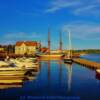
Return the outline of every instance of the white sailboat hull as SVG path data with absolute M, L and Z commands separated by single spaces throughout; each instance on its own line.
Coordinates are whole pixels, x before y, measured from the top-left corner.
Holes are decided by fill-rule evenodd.
M 67 63 L 72 64 L 73 62 L 74 61 L 70 58 L 71 59 L 65 58 L 64 61 L 64 63 Z
M 0 71 L 0 76 L 23 76 L 25 73 L 25 71 Z

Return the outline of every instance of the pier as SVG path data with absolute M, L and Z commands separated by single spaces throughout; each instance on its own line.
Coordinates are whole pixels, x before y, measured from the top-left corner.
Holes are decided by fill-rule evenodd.
M 95 62 L 88 60 L 80 58 L 76 58 L 72 60 L 74 61 L 72 62 L 74 62 L 81 65 L 85 66 L 89 68 L 98 69 L 100 68 L 100 63 Z

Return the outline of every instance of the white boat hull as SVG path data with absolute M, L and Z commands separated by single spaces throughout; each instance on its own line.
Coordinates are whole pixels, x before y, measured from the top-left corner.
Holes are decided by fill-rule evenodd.
M 64 59 L 64 63 L 67 63 L 72 64 L 73 62 L 73 60 L 71 59 Z
M 11 75 L 16 76 L 21 76 L 25 74 L 25 71 L 0 71 L 0 76 L 13 76 Z
M 19 79 L 15 80 L 0 80 L 0 84 L 19 84 L 23 83 L 23 80 L 19 80 L 21 79 L 17 80 Z

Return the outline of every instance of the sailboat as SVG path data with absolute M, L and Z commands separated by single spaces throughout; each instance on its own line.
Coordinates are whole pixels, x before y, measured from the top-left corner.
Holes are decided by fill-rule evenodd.
M 67 63 L 72 64 L 73 60 L 72 61 L 72 57 L 71 44 L 71 36 L 70 31 L 68 31 L 69 35 L 69 48 L 67 56 L 66 54 L 64 58 L 64 63 Z
M 50 59 L 54 60 L 58 59 L 57 60 L 62 58 L 63 57 L 62 50 L 62 34 L 61 31 L 59 35 L 60 39 L 59 37 L 60 42 L 59 40 L 59 47 L 60 45 L 59 50 L 53 50 L 55 51 L 51 50 L 50 49 L 50 42 L 51 44 L 50 39 L 50 30 L 48 30 L 48 49 L 47 54 L 42 54 L 40 55 L 41 59 L 46 60 Z

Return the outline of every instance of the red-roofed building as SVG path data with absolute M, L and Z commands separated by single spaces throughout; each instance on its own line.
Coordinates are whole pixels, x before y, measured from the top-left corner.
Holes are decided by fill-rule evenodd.
M 17 43 L 16 41 L 15 50 L 15 54 L 34 54 L 40 46 L 40 43 L 39 43 L 35 41 L 18 41 Z

